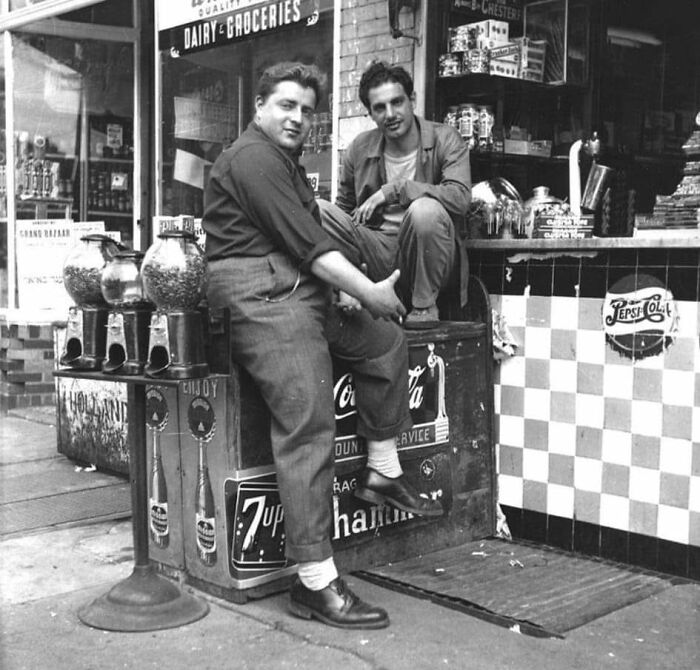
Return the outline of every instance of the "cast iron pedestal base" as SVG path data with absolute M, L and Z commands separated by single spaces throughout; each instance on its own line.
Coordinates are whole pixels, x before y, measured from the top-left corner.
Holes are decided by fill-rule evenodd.
M 109 591 L 78 611 L 78 617 L 85 624 L 95 628 L 112 631 L 129 632 L 151 631 L 176 627 L 193 622 L 205 616 L 209 610 L 208 604 L 204 601 L 182 592 L 178 586 L 167 579 L 155 573 L 151 566 L 136 566 L 130 576 L 113 587 Z

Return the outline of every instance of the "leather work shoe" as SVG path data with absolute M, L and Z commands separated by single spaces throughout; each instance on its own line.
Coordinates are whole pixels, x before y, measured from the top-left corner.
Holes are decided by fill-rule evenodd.
M 350 590 L 342 579 L 336 578 L 326 587 L 317 592 L 306 588 L 297 577 L 291 588 L 290 593 L 290 610 L 292 614 L 305 619 L 315 619 L 332 626 L 349 629 L 377 629 L 389 626 L 390 622 L 388 614 L 384 609 L 370 605 L 364 602 Z
M 407 329 L 427 329 L 437 327 L 439 324 L 439 317 L 437 305 L 426 308 L 415 308 L 405 317 L 404 326 Z
M 443 515 L 444 511 L 440 502 L 429 498 L 426 494 L 420 494 L 403 474 L 397 478 L 390 478 L 383 475 L 370 468 L 366 468 L 359 477 L 358 487 L 355 491 L 355 496 L 363 500 L 379 505 L 383 503 L 387 503 L 403 511 L 417 515 L 435 517 Z

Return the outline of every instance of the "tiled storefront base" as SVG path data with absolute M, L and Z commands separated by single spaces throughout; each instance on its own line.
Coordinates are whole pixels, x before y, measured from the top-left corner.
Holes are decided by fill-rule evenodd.
M 607 342 L 601 319 L 605 290 L 623 274 L 641 272 L 637 251 L 624 257 L 628 265 L 613 265 L 615 257 L 531 259 L 512 264 L 504 255 L 499 264 L 490 257 L 478 257 L 472 267 L 491 290 L 492 307 L 503 315 L 519 346 L 517 355 L 498 364 L 495 376 L 499 501 L 515 536 L 700 580 L 700 350 L 698 346 L 699 311 L 697 266 L 669 266 L 666 252 L 650 272 L 662 277 L 674 296 L 678 317 L 674 340 L 663 353 L 633 361 L 614 350 Z

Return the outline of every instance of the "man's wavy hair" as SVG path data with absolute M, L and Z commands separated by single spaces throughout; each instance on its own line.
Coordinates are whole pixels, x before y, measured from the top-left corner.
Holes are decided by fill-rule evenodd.
M 373 61 L 362 75 L 359 86 L 359 98 L 369 112 L 370 111 L 369 94 L 369 90 L 388 82 L 398 83 L 402 86 L 407 96 L 411 97 L 414 90 L 414 85 L 411 75 L 402 67 L 398 65 L 390 65 L 383 61 Z
M 320 101 L 325 78 L 315 65 L 307 65 L 300 62 L 280 62 L 265 69 L 262 74 L 257 84 L 256 95 L 266 100 L 280 82 L 287 81 L 294 81 L 304 88 L 310 88 L 315 91 L 317 105 Z

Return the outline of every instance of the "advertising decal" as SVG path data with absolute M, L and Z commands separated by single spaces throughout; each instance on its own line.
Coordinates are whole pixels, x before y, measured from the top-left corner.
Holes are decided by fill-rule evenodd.
M 202 564 L 208 567 L 213 566 L 217 561 L 216 524 L 216 511 L 208 464 L 206 445 L 213 437 L 216 427 L 216 420 L 213 408 L 205 397 L 197 396 L 190 403 L 187 416 L 190 431 L 198 446 L 198 458 L 197 483 L 195 497 L 195 515 L 197 555 Z
M 149 483 L 149 530 L 151 538 L 155 545 L 161 548 L 167 548 L 169 543 L 169 527 L 167 483 L 163 467 L 160 440 L 161 433 L 168 424 L 169 412 L 167 402 L 161 391 L 156 388 L 149 388 L 146 393 L 146 424 L 151 433 L 152 441 L 151 469 Z
M 397 439 L 397 445 L 400 452 L 447 442 L 449 438 L 449 422 L 445 408 L 445 361 L 435 353 L 432 343 L 423 348 L 409 348 L 409 406 L 414 424 L 412 428 L 401 433 Z M 355 398 L 355 391 L 351 372 L 336 369 L 334 390 L 336 423 L 337 428 L 335 446 L 336 463 L 362 459 L 366 454 L 365 443 L 356 434 L 357 412 Z
M 663 283 L 655 277 L 644 274 L 631 274 L 624 277 L 608 289 L 603 306 L 602 317 L 606 340 L 615 351 L 628 358 L 636 360 L 659 354 L 673 342 L 677 328 L 678 315 L 673 295 Z

